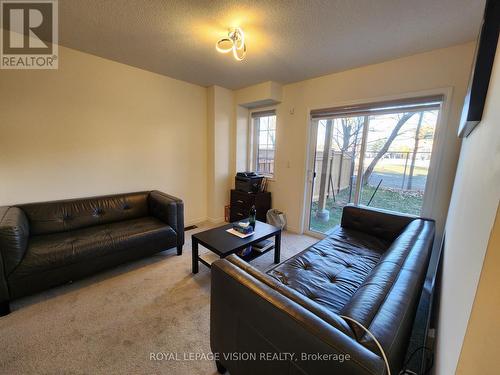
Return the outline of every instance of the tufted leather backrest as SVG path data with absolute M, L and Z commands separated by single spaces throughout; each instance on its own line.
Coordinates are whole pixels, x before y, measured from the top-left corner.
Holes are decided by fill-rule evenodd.
M 348 205 L 343 208 L 343 212 L 341 222 L 341 227 L 366 233 L 379 238 L 392 242 L 403 230 L 410 222 L 417 218 L 416 216 L 408 215 L 404 215 L 397 213 L 380 209 L 373 209 L 363 206 L 358 206 Z
M 36 235 L 47 234 L 68 231 L 86 227 L 142 217 L 148 215 L 148 198 L 149 192 L 137 192 L 132 193 L 95 197 L 26 204 L 17 206 L 25 212 L 30 224 L 30 235 Z

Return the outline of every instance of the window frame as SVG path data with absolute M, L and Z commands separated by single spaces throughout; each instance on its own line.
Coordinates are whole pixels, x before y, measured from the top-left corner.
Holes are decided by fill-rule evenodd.
M 271 180 L 274 180 L 276 175 L 276 166 L 277 144 L 277 138 L 278 118 L 275 106 L 266 108 L 260 108 L 249 112 L 249 148 L 250 152 L 249 159 L 249 169 L 258 173 Z M 263 172 L 257 170 L 258 162 L 257 163 L 258 153 L 258 143 L 260 128 L 260 118 L 263 117 L 274 116 L 275 116 L 275 137 L 274 146 L 273 169 L 273 173 Z
M 356 174 L 357 176 L 352 205 L 359 206 L 360 204 L 362 185 L 361 177 L 364 173 L 368 134 L 372 117 L 385 114 L 394 114 L 408 112 L 420 113 L 429 110 L 438 110 L 438 117 L 436 121 L 436 128 L 438 127 L 439 115 L 442 110 L 444 99 L 444 95 L 433 95 L 428 97 L 424 96 L 420 97 L 380 102 L 367 103 L 362 105 L 333 108 L 311 111 L 311 119 L 318 121 L 328 119 L 338 119 L 351 116 L 364 117 L 364 122 L 359 153 L 360 157 Z M 422 215 L 423 207 L 423 202 L 418 215 Z M 426 188 L 424 188 L 423 201 L 425 200 Z M 427 101 L 434 104 L 421 105 L 421 103 L 427 103 Z M 431 172 L 429 167 L 429 174 Z M 435 133 L 433 139 L 435 139 Z
M 443 210 L 443 189 L 437 189 L 442 183 L 440 177 L 444 160 L 449 161 L 451 156 L 449 141 L 449 134 L 455 125 L 450 120 L 452 99 L 454 91 L 452 87 L 441 87 L 439 88 L 395 94 L 396 95 L 379 96 L 347 101 L 331 102 L 330 108 L 364 105 L 388 101 L 400 101 L 406 99 L 410 100 L 422 97 L 437 95 L 442 95 L 441 107 L 437 121 L 432 150 L 432 156 L 425 188 L 424 199 L 421 211 L 421 216 L 435 219 L 440 221 L 436 235 L 436 243 L 441 240 L 445 220 L 446 210 Z M 310 230 L 310 216 L 311 202 L 310 198 L 312 183 L 314 176 L 314 159 L 313 154 L 316 143 L 317 120 L 310 115 L 314 111 L 323 111 L 327 106 L 313 106 L 306 108 L 309 115 L 307 121 L 307 147 L 303 191 L 302 209 L 298 231 L 319 238 L 325 238 L 324 234 Z M 447 179 L 444 184 L 451 183 Z

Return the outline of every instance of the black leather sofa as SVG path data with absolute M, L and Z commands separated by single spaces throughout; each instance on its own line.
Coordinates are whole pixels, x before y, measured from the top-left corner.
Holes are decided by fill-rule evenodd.
M 115 265 L 152 254 L 164 250 L 177 247 L 177 255 L 181 255 L 184 238 L 183 202 L 179 199 L 158 191 L 146 191 L 133 193 L 0 207 L 0 312 L 4 315 L 9 313 L 9 301 L 30 294 L 70 281 L 75 280 Z
M 216 353 L 218 371 L 222 373 L 228 369 L 232 375 L 255 374 L 387 374 L 383 356 L 375 341 L 362 327 L 366 327 L 381 345 L 389 363 L 392 374 L 398 374 L 402 366 L 432 249 L 435 226 L 433 221 L 374 209 L 346 206 L 343 212 L 341 224 L 324 239 L 295 256 L 263 273 L 235 256 L 216 261 L 212 266 L 210 335 L 212 352 Z

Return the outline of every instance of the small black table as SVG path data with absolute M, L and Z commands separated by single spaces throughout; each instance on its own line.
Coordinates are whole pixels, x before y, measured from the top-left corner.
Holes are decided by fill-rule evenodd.
M 280 263 L 281 233 L 281 229 L 263 222 L 256 221 L 254 234 L 245 238 L 241 238 L 227 232 L 226 230 L 232 228 L 233 224 L 228 224 L 192 235 L 192 273 L 198 273 L 198 261 L 210 267 L 210 264 L 203 259 L 199 257 L 198 245 L 200 244 L 220 256 L 221 259 L 244 249 L 252 245 L 268 238 L 275 237 L 274 256 L 274 263 Z M 266 253 L 273 249 L 271 248 L 261 252 L 252 250 L 252 252 L 242 258 L 248 262 Z

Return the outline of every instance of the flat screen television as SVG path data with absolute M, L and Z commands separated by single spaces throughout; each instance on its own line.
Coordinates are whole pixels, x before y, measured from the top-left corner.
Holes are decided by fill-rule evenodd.
M 459 137 L 467 137 L 481 121 L 494 60 L 498 41 L 500 22 L 500 0 L 487 0 L 481 28 L 475 52 L 474 60 L 470 77 L 468 89 L 465 99 L 458 133 Z

